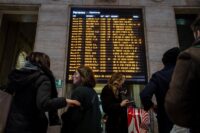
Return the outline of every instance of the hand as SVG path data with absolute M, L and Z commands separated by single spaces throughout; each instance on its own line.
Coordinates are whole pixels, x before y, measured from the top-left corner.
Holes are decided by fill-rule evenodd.
M 126 106 L 129 102 L 129 101 L 130 100 L 127 99 L 123 100 L 120 104 L 121 108 L 122 107 Z
M 71 107 L 76 106 L 80 106 L 80 102 L 76 100 L 66 99 L 66 101 L 68 105 L 69 106 L 73 106 Z

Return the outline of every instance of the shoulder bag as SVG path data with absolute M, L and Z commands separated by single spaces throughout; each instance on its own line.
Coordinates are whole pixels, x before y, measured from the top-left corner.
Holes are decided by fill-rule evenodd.
M 8 115 L 10 110 L 12 99 L 13 97 L 14 96 L 2 90 L 0 90 L 0 133 L 4 133 L 5 125 L 6 127 L 7 117 Z

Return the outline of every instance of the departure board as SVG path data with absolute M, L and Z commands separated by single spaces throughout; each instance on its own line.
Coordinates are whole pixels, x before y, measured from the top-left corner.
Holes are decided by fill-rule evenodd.
M 143 20 L 142 9 L 124 9 L 84 8 L 71 8 L 69 38 L 67 72 L 67 81 L 71 81 L 73 73 L 75 72 L 76 68 L 82 65 L 90 66 L 94 72 L 97 82 L 107 82 L 111 74 L 115 72 L 120 72 L 124 73 L 126 77 L 126 81 L 134 83 L 146 83 L 147 77 L 145 47 Z

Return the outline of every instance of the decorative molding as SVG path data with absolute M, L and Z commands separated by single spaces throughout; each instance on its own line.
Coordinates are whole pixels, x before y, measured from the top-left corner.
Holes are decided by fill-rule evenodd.
M 112 2 L 116 2 L 118 0 L 97 0 L 97 2 L 106 2 L 111 3 Z
M 151 0 L 155 2 L 161 2 L 165 0 L 163 0 Z

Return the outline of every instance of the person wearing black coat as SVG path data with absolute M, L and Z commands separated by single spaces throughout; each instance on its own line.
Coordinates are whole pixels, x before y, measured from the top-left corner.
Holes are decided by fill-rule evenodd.
M 129 101 L 128 99 L 123 99 L 120 94 L 120 90 L 122 87 L 123 82 L 124 84 L 125 79 L 124 75 L 121 73 L 120 73 L 116 72 L 118 73 L 113 73 L 106 86 L 102 89 L 101 96 L 102 106 L 103 110 L 107 116 L 106 127 L 106 133 L 128 133 L 128 128 L 127 111 L 127 105 Z
M 53 75 L 49 68 L 50 68 L 50 59 L 46 54 L 38 52 L 32 52 L 28 57 L 27 55 L 25 66 L 18 70 L 13 70 L 9 76 L 9 81 L 8 86 L 6 91 L 14 95 L 7 121 L 5 133 L 46 133 L 48 125 L 48 120 L 44 112 L 48 112 L 50 125 L 59 124 L 59 118 L 57 113 L 57 109 L 64 107 L 67 105 L 72 106 L 81 104 L 78 101 L 67 99 L 63 97 L 57 97 L 57 92 L 55 84 L 55 80 Z
M 140 93 L 140 95 L 141 101 L 144 107 L 144 110 L 148 111 L 149 109 L 153 109 L 157 115 L 158 127 L 159 133 L 169 133 L 173 126 L 173 124 L 167 115 L 164 106 L 164 102 L 165 96 L 169 87 L 169 86 L 173 72 L 176 62 L 178 56 L 180 52 L 179 48 L 175 47 L 176 48 L 172 48 L 165 52 L 163 56 L 162 61 L 164 65 L 164 68 L 159 71 L 155 72 L 152 76 L 149 82 L 145 87 Z M 154 105 L 153 101 L 152 103 L 152 98 L 155 93 L 155 95 L 157 103 L 157 105 Z
M 80 106 L 70 107 L 67 111 L 63 113 L 61 117 L 63 122 L 62 124 L 61 133 L 101 133 L 101 114 L 99 106 L 99 100 L 97 94 L 94 89 L 95 85 L 96 84 L 94 75 L 92 71 L 89 67 L 85 66 L 81 66 L 76 70 L 72 77 L 74 87 L 74 91 L 72 92 L 71 99 L 73 99 L 79 101 L 81 105 Z

